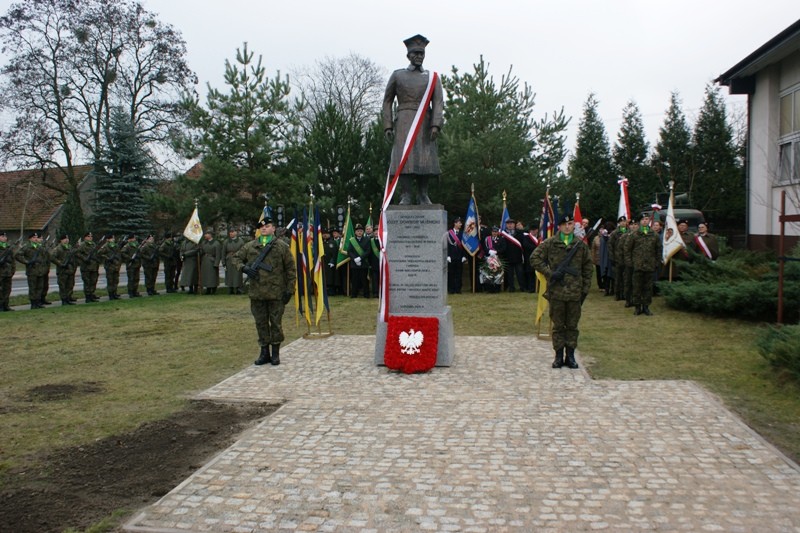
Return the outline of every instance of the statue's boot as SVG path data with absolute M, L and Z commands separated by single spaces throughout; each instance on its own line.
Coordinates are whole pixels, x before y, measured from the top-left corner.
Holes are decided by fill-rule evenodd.
M 429 205 L 432 203 L 428 195 L 428 186 L 429 176 L 417 176 L 418 190 L 418 205 Z
M 399 205 L 412 205 L 412 195 L 411 191 L 412 185 L 412 179 L 410 175 L 405 175 L 401 174 L 399 178 L 399 185 L 401 196 L 400 200 Z

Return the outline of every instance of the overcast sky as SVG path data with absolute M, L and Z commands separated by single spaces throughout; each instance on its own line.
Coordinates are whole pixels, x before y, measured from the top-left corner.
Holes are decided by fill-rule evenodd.
M 314 66 L 315 61 L 328 57 L 339 58 L 355 53 L 390 71 L 407 65 L 403 40 L 419 32 L 430 39 L 425 66 L 447 75 L 453 66 L 469 72 L 482 54 L 497 82 L 513 65 L 513 73 L 537 94 L 534 116 L 541 117 L 563 107 L 571 122 L 567 146 L 572 150 L 588 93 L 595 93 L 611 145 L 615 142 L 625 102 L 635 99 L 643 116 L 648 142 L 655 145 L 672 90 L 680 92 L 684 110 L 691 124 L 702 104 L 705 85 L 799 18 L 800 4 L 795 0 L 729 1 L 691 0 L 590 0 L 512 1 L 438 0 L 394 2 L 379 0 L 142 0 L 144 6 L 181 31 L 188 45 L 189 62 L 200 78 L 202 95 L 207 84 L 223 89 L 224 60 L 235 58 L 235 50 L 246 40 L 252 52 L 263 55 L 269 76 Z M 729 107 L 745 105 L 743 96 L 727 98 Z M 0 0 L 3 14 L 11 1 Z

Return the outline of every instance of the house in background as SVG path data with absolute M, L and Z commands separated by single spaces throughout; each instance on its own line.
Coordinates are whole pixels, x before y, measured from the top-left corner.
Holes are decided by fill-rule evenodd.
M 7 232 L 10 243 L 16 241 L 22 232 L 23 241 L 33 231 L 43 232 L 44 236 L 50 236 L 51 241 L 56 240 L 65 201 L 67 195 L 46 184 L 50 184 L 61 189 L 66 189 L 65 177 L 61 171 L 55 168 L 43 170 L 27 170 L 0 172 L 0 230 Z M 91 213 L 91 201 L 93 197 L 93 179 L 88 175 L 92 169 L 91 165 L 74 166 L 75 175 L 80 181 L 81 204 L 85 214 Z
M 747 94 L 747 110 L 748 116 L 746 170 L 748 195 L 747 208 L 747 247 L 752 250 L 777 249 L 780 232 L 779 218 L 782 192 L 786 191 L 786 215 L 800 214 L 800 19 L 718 77 L 714 82 L 728 87 L 730 94 Z M 800 223 L 787 223 L 785 229 L 787 250 L 798 242 L 800 235 Z

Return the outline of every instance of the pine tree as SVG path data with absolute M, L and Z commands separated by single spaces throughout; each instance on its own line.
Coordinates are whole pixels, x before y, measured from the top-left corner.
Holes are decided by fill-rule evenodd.
M 201 176 L 196 180 L 179 178 L 179 186 L 189 193 L 179 210 L 188 217 L 191 212 L 193 198 L 198 198 L 203 214 L 202 223 L 212 225 L 219 221 L 234 223 L 253 223 L 263 208 L 264 194 L 268 194 L 274 204 L 292 205 L 302 204 L 307 198 L 308 189 L 303 176 L 292 168 L 287 153 L 287 148 L 297 133 L 295 111 L 289 101 L 290 84 L 278 72 L 272 80 L 268 78 L 260 56 L 256 59 L 245 43 L 241 49 L 237 48 L 235 63 L 226 60 L 224 78 L 227 92 L 210 87 L 204 106 L 195 98 L 186 98 L 181 105 L 189 114 L 188 124 L 190 131 L 178 139 L 176 148 L 188 158 L 201 158 L 203 165 Z
M 653 167 L 660 185 L 660 190 L 669 191 L 669 181 L 675 181 L 674 188 L 676 192 L 690 192 L 692 188 L 693 173 L 691 161 L 691 133 L 681 106 L 678 92 L 672 92 L 670 99 L 670 103 L 664 123 L 659 130 L 659 140 L 656 146 L 652 162 Z
M 153 184 L 149 176 L 149 156 L 141 145 L 136 131 L 129 117 L 122 108 L 117 107 L 112 111 L 108 145 L 101 158 L 96 161 L 92 173 L 96 179 L 95 188 L 95 201 L 92 225 L 95 231 L 109 232 L 119 235 L 130 233 L 142 234 L 151 230 L 152 226 L 149 216 L 149 207 L 144 198 L 151 191 Z
M 706 86 L 704 103 L 695 125 L 693 157 L 696 170 L 696 174 L 692 197 L 696 207 L 702 211 L 707 218 L 719 225 L 744 229 L 742 223 L 745 219 L 746 200 L 745 177 L 744 172 L 737 160 L 737 147 L 734 142 L 732 128 L 728 123 L 725 105 L 718 88 L 710 84 Z
M 655 193 L 660 190 L 656 178 L 648 161 L 649 145 L 645 137 L 643 121 L 639 108 L 634 101 L 629 101 L 623 110 L 623 121 L 613 151 L 613 158 L 617 173 L 629 179 L 629 198 L 632 209 L 638 209 L 652 202 Z
M 609 143 L 605 127 L 598 114 L 598 101 L 593 93 L 588 96 L 578 131 L 575 153 L 568 163 L 569 180 L 565 182 L 565 191 L 561 193 L 562 199 L 560 211 L 564 212 L 574 200 L 576 192 L 581 194 L 581 212 L 595 219 L 600 216 L 615 219 L 619 200 L 619 187 L 617 183 L 617 175 L 613 166 Z M 557 195 L 560 191 L 554 191 Z

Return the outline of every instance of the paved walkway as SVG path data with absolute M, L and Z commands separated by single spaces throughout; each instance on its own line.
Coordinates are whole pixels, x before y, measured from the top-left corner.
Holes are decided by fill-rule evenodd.
M 686 381 L 628 382 L 593 381 L 581 370 L 550 370 L 551 354 L 548 344 L 531 337 L 457 337 L 454 366 L 419 375 L 396 374 L 373 364 L 373 336 L 335 336 L 324 340 L 299 340 L 283 348 L 280 367 L 250 367 L 201 394 L 200 398 L 231 401 L 287 401 L 277 411 L 156 503 L 136 515 L 125 527 L 131 531 L 466 531 L 653 531 L 800 532 L 800 470 L 697 385 Z

